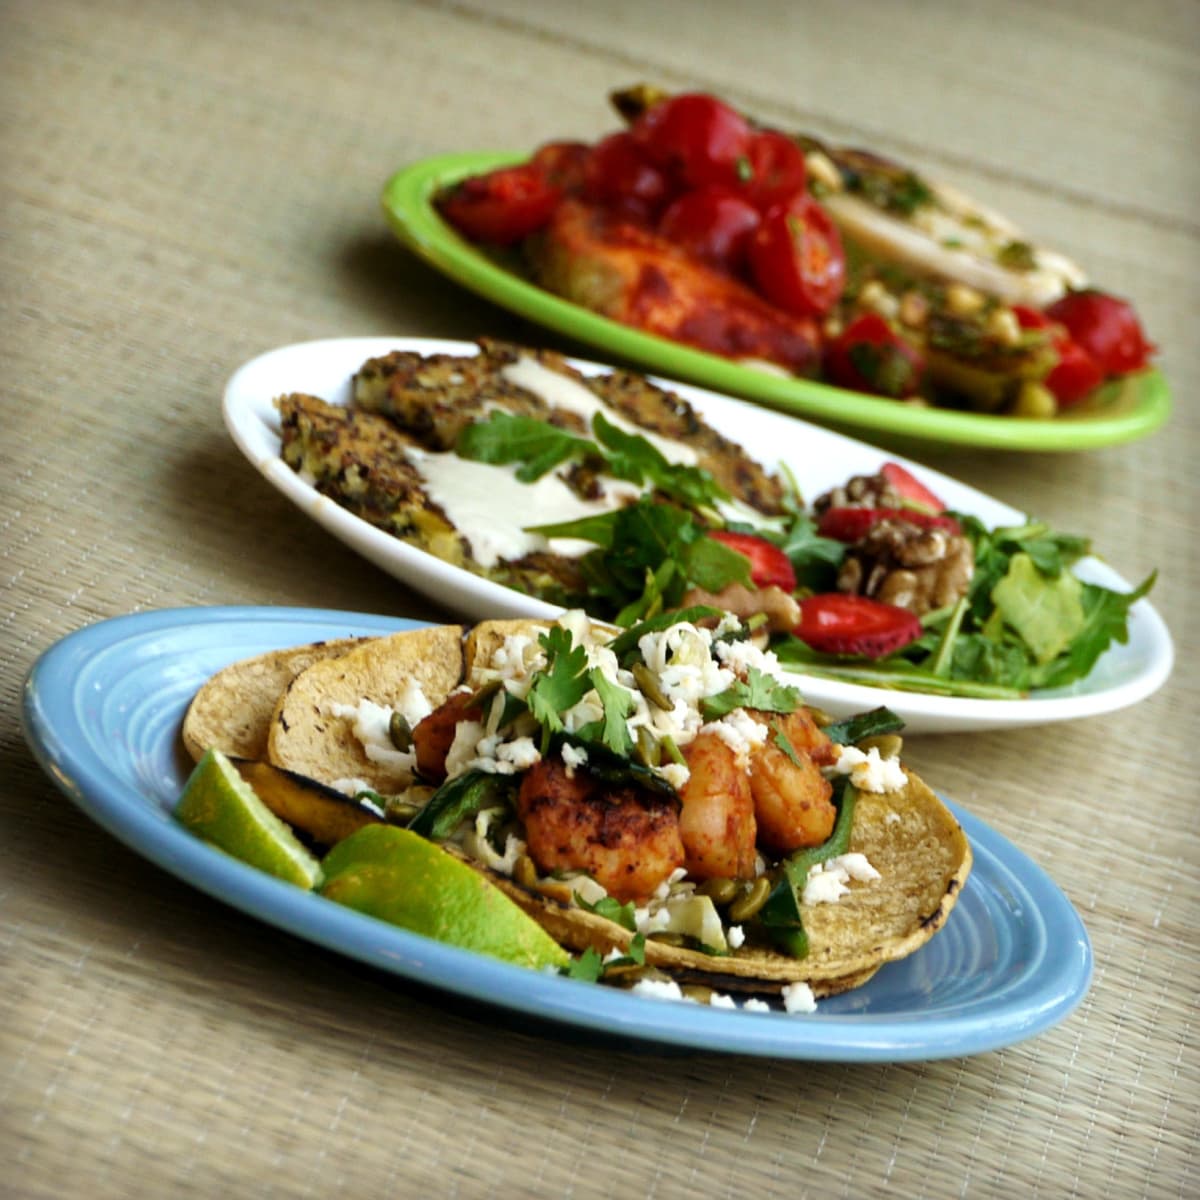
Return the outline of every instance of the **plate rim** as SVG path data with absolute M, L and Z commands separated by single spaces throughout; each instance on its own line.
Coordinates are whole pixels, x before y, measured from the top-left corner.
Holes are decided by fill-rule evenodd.
M 221 403 L 228 433 L 248 461 L 301 512 L 386 571 L 441 603 L 469 580 L 471 591 L 486 600 L 489 616 L 554 617 L 560 609 L 452 565 L 368 523 L 321 496 L 262 443 L 267 430 L 255 408 L 246 382 L 278 360 L 301 355 L 346 354 L 347 359 L 383 352 L 383 348 L 414 348 L 421 352 L 474 353 L 475 342 L 440 338 L 374 335 L 317 339 L 272 348 L 239 365 L 228 378 Z M 1147 665 L 1138 675 L 1106 688 L 1068 695 L 1035 695 L 1019 700 L 993 700 L 897 691 L 841 681 L 796 670 L 791 672 L 814 703 L 849 714 L 886 702 L 904 718 L 911 732 L 962 732 L 1082 719 L 1129 707 L 1157 691 L 1170 676 L 1175 660 L 1174 644 L 1166 624 L 1149 599 L 1142 598 L 1131 609 L 1147 647 Z M 765 409 L 697 385 L 653 376 L 649 378 L 697 403 L 703 413 L 705 403 L 753 410 L 756 420 L 778 421 L 854 452 L 875 451 L 914 469 L 940 487 L 964 492 L 996 513 L 995 521 L 1022 522 L 1026 514 L 960 480 L 898 454 L 884 451 L 851 435 Z M 1130 581 L 1093 556 L 1086 561 L 1105 586 L 1130 591 Z M 585 370 L 612 369 L 599 361 L 569 357 L 568 362 Z
M 811 380 L 779 377 L 621 324 L 546 291 L 499 266 L 445 223 L 429 201 L 436 189 L 475 172 L 526 159 L 529 155 L 505 151 L 460 151 L 423 158 L 396 171 L 387 179 L 379 199 L 385 220 L 399 240 L 440 273 L 502 307 L 603 351 L 639 362 L 645 369 L 682 379 L 796 416 L 886 435 L 1004 451 L 1082 452 L 1125 443 L 1156 433 L 1169 419 L 1172 407 L 1170 388 L 1160 369 L 1152 367 L 1127 381 L 1107 385 L 1108 403 L 1115 403 L 1123 387 L 1137 386 L 1140 394 L 1132 409 L 1116 416 L 1088 412 L 1046 421 L 905 405 Z
M 695 1005 L 674 1006 L 516 967 L 394 927 L 277 880 L 207 845 L 166 817 L 166 803 L 131 771 L 124 777 L 90 749 L 76 709 L 61 713 L 85 666 L 104 652 L 118 653 L 141 639 L 153 639 L 160 660 L 165 637 L 198 631 L 230 637 L 230 622 L 271 628 L 275 645 L 295 644 L 299 630 L 379 632 L 428 624 L 411 619 L 322 609 L 257 606 L 215 606 L 159 609 L 100 620 L 68 634 L 41 652 L 28 672 L 23 689 L 22 728 L 33 755 L 55 785 L 90 818 L 145 859 L 197 889 L 252 917 L 387 973 L 531 1017 L 600 1034 L 704 1051 L 816 1061 L 857 1062 L 921 1061 L 987 1052 L 1033 1037 L 1068 1017 L 1085 999 L 1095 970 L 1091 943 L 1080 914 L 1050 876 L 1012 842 L 949 800 L 976 851 L 977 868 L 989 856 L 1004 881 L 1031 897 L 1040 922 L 1039 941 L 1060 948 L 1069 941 L 1071 954 L 1045 953 L 1035 979 L 1026 973 L 988 1005 L 972 1000 L 969 1013 L 931 1017 L 926 1013 L 800 1015 L 731 1013 Z M 178 749 L 178 723 L 171 722 L 165 734 Z

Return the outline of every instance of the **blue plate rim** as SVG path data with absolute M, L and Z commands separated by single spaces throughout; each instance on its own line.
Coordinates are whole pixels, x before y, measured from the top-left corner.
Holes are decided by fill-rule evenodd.
M 1079 914 L 1051 878 L 1010 841 L 943 796 L 973 845 L 976 864 L 967 888 L 990 872 L 1026 899 L 1040 917 L 1040 942 L 1056 949 L 1036 972 L 1022 974 L 987 1006 L 973 1001 L 959 1017 L 914 1010 L 907 1014 L 825 1013 L 797 1016 L 723 1011 L 692 1004 L 669 1004 L 516 967 L 399 929 L 283 883 L 218 851 L 163 817 L 163 801 L 111 768 L 87 745 L 87 732 L 74 711 L 62 711 L 83 663 L 128 641 L 211 626 L 270 624 L 280 647 L 334 636 L 391 632 L 429 623 L 405 618 L 310 608 L 212 606 L 158 609 L 101 620 L 69 633 L 42 651 L 27 673 L 22 693 L 21 724 L 32 754 L 55 785 L 97 824 L 146 859 L 202 891 L 278 928 L 397 976 L 519 1013 L 609 1036 L 697 1050 L 812 1061 L 893 1062 L 958 1057 L 998 1049 L 1036 1035 L 1066 1018 L 1085 998 L 1094 972 L 1091 943 Z

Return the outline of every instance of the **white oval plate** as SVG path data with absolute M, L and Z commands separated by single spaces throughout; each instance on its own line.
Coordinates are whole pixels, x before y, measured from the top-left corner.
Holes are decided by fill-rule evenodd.
M 232 375 L 224 392 L 224 423 L 239 448 L 268 481 L 319 524 L 394 577 L 468 619 L 556 615 L 560 609 L 453 566 L 374 527 L 319 494 L 286 465 L 280 457 L 279 419 L 273 400 L 288 392 L 304 392 L 340 405 L 349 402 L 351 375 L 369 358 L 400 349 L 425 353 L 475 353 L 473 343 L 432 339 L 372 337 L 319 340 L 278 348 L 247 362 Z M 885 704 L 905 720 L 908 733 L 966 731 L 1042 724 L 1097 715 L 1134 704 L 1159 689 L 1170 673 L 1175 653 L 1166 626 L 1149 602 L 1141 599 L 1130 611 L 1128 643 L 1111 647 L 1087 678 L 1067 688 L 1040 690 L 1024 700 L 976 700 L 876 688 L 797 674 L 807 701 L 839 717 Z M 940 473 L 858 441 L 788 416 L 682 383 L 656 379 L 691 402 L 706 421 L 771 469 L 784 460 L 806 496 L 815 496 L 855 474 L 874 474 L 885 460 L 898 461 L 910 467 L 955 510 L 975 515 L 990 526 L 1022 523 L 1022 513 Z M 1093 557 L 1075 567 L 1081 578 L 1120 591 L 1132 590 L 1127 580 Z M 572 359 L 574 367 L 589 374 L 609 369 L 599 364 Z

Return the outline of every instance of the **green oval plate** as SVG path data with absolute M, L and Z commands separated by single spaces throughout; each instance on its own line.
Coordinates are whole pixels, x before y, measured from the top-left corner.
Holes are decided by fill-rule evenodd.
M 1005 450 L 1083 451 L 1130 441 L 1149 435 L 1165 423 L 1171 407 L 1167 382 L 1157 370 L 1148 370 L 1104 386 L 1084 405 L 1053 419 L 1030 419 L 910 406 L 800 378 L 785 378 L 627 327 L 548 292 L 522 277 L 515 268 L 464 240 L 440 218 L 431 201 L 439 190 L 466 177 L 527 157 L 510 153 L 470 152 L 425 159 L 399 171 L 387 182 L 381 200 L 388 223 L 403 243 L 441 273 L 505 308 L 583 342 L 642 365 L 659 374 L 687 380 L 782 411 L 823 422 L 894 436 Z

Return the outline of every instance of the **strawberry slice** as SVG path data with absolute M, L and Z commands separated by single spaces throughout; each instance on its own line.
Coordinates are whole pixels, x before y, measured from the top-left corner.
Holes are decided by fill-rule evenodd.
M 922 629 L 919 619 L 906 609 L 854 594 L 830 593 L 815 595 L 800 602 L 801 618 L 793 633 L 815 650 L 838 654 L 855 654 L 877 659 L 920 637 Z
M 946 508 L 944 502 L 904 467 L 895 462 L 885 462 L 879 471 L 902 498 L 932 513 L 942 513 Z
M 749 559 L 751 580 L 759 589 L 774 585 L 789 593 L 796 588 L 796 578 L 792 564 L 785 553 L 777 546 L 759 536 L 725 530 L 711 530 L 708 535 Z
M 961 534 L 961 527 L 956 519 L 947 515 L 928 513 L 915 509 L 835 507 L 826 510 L 818 520 L 817 531 L 820 536 L 848 543 L 858 542 L 877 523 L 886 519 L 901 519 L 926 529 L 941 528 L 952 534 Z

